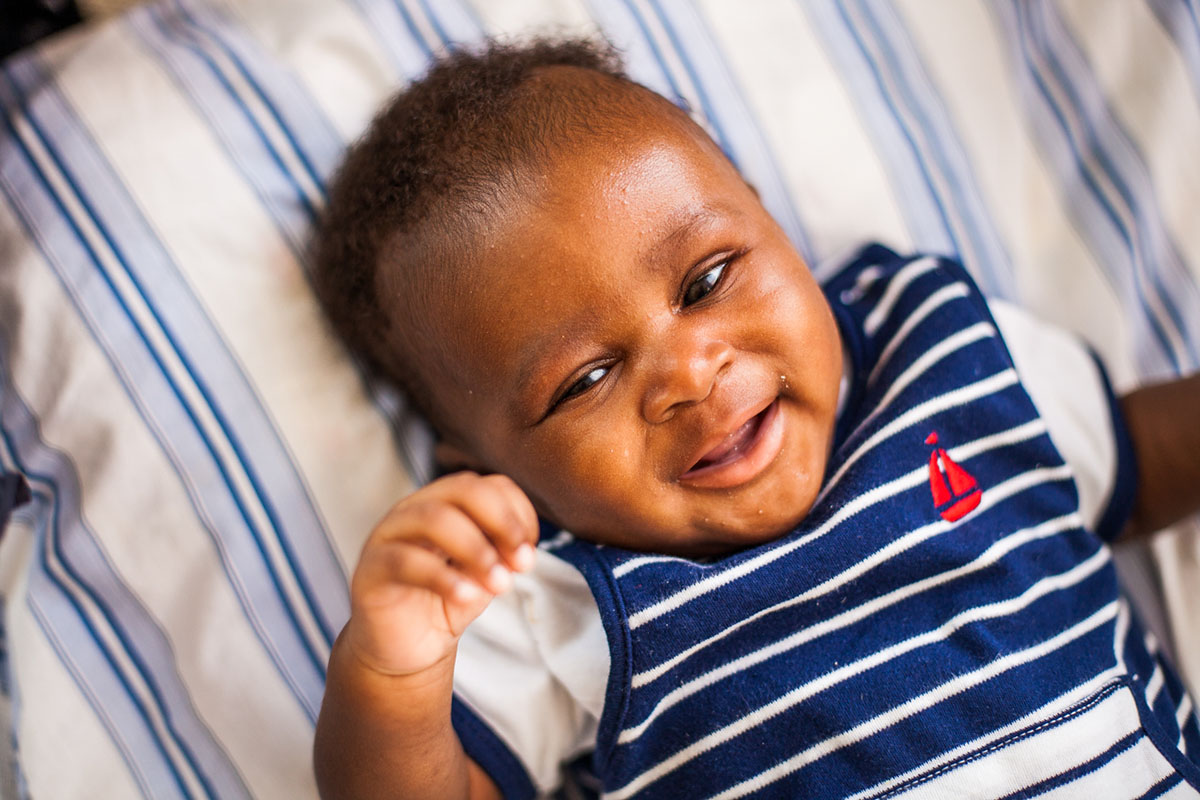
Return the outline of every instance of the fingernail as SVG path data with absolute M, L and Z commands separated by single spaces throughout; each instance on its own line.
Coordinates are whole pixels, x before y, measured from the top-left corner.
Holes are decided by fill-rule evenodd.
M 508 570 L 496 563 L 488 572 L 486 582 L 494 593 L 500 593 L 506 591 L 511 584 L 511 576 Z
M 457 600 L 461 602 L 473 602 L 479 599 L 483 592 L 483 590 L 473 582 L 469 580 L 458 580 L 454 587 L 454 594 Z
M 513 553 L 512 560 L 514 568 L 519 571 L 525 571 L 529 569 L 533 566 L 535 557 L 535 551 L 529 544 L 522 544 Z

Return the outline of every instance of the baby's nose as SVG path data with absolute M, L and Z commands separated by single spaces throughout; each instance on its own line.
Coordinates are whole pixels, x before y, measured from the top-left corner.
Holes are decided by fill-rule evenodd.
M 680 408 L 703 401 L 710 395 L 719 376 L 732 361 L 734 351 L 730 345 L 720 340 L 691 341 L 676 339 L 663 343 L 648 378 L 643 405 L 643 417 L 653 425 L 669 420 Z

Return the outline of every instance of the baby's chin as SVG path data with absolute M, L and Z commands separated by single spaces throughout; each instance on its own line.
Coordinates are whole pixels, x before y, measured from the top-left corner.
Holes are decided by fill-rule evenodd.
M 803 522 L 809 509 L 808 505 L 802 510 L 785 516 L 773 515 L 769 518 L 755 513 L 754 517 L 730 520 L 711 532 L 706 532 L 696 539 L 692 553 L 678 553 L 692 557 L 715 558 L 728 556 L 744 550 L 770 543 L 790 533 Z
M 706 514 L 699 514 L 694 520 L 682 520 L 680 525 L 649 524 L 636 531 L 631 527 L 619 532 L 609 530 L 573 532 L 580 539 L 636 551 L 704 560 L 720 559 L 774 541 L 788 534 L 801 524 L 812 507 L 815 497 L 808 497 L 802 502 L 789 508 L 755 507 L 747 510 L 730 507 Z

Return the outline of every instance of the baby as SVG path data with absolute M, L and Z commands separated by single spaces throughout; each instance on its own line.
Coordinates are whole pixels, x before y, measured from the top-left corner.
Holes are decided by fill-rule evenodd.
M 369 537 L 352 580 L 352 615 L 334 648 L 314 747 L 323 797 L 524 797 L 553 788 L 560 765 L 587 753 L 585 771 L 609 797 L 854 796 L 1081 791 L 1098 778 L 1107 797 L 1200 786 L 1200 730 L 1189 698 L 1119 594 L 1106 539 L 1161 527 L 1195 509 L 1200 482 L 1200 381 L 1195 377 L 1113 399 L 1098 364 L 1063 336 L 987 304 L 957 263 L 866 246 L 822 288 L 736 168 L 682 110 L 625 77 L 612 53 L 591 43 L 543 42 L 453 55 L 397 97 L 350 152 L 334 184 L 318 241 L 317 292 L 338 333 L 370 370 L 399 385 L 435 426 L 444 476 L 397 503 Z M 1054 361 L 1071 390 L 1056 402 L 1009 348 L 1021 337 Z M 1077 411 L 1097 421 L 1082 452 L 1107 454 L 1107 467 L 1059 453 Z

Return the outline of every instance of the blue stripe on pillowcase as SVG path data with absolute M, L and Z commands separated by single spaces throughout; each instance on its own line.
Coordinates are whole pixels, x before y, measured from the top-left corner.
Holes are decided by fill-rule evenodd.
M 119 230 L 106 228 L 58 156 L 69 156 L 77 164 L 90 154 L 66 149 L 48 152 L 49 161 L 35 157 L 10 122 L 9 129 L 19 156 L 4 161 L 11 174 L 2 177 L 12 205 L 26 215 L 26 225 L 37 219 L 40 227 L 31 231 L 85 319 L 90 324 L 148 427 L 161 442 L 225 559 L 225 568 L 249 618 L 304 709 L 314 720 L 322 692 L 323 670 L 331 636 L 314 627 L 312 593 L 293 601 L 281 581 L 298 579 L 294 565 L 276 563 L 266 540 L 288 530 L 295 540 L 311 524 L 295 517 L 306 505 L 302 485 L 287 486 L 288 476 L 281 471 L 265 478 L 284 500 L 286 528 L 281 527 L 252 465 L 223 453 L 246 453 L 204 383 L 220 387 L 225 398 L 237 397 L 237 389 L 245 385 L 229 364 L 211 363 L 216 355 L 225 352 L 219 340 L 201 358 L 206 375 L 197 374 L 151 306 L 138 313 L 129 306 L 148 303 L 147 288 L 161 300 L 161 294 L 176 289 L 174 322 L 195 322 L 183 344 L 192 349 L 208 338 L 208 320 L 181 289 L 161 282 L 179 276 L 163 253 L 135 264 L 124 261 L 116 238 L 132 239 L 135 247 L 154 253 L 157 242 L 148 231 L 131 231 L 129 209 L 119 209 L 125 190 L 102 175 L 97 188 L 108 188 L 104 212 L 111 219 L 114 213 L 126 211 Z M 31 134 L 42 147 L 48 147 L 47 129 L 61 142 L 62 137 L 83 132 L 64 115 L 65 109 L 46 109 L 56 99 L 47 87 L 26 119 Z M 233 423 L 262 460 L 280 445 L 264 435 L 270 433 L 269 425 L 247 432 L 245 428 L 261 410 L 251 392 Z M 8 63 L 0 86 L 6 94 L 17 89 L 14 76 L 33 67 L 19 59 Z M 97 269 L 105 260 L 116 263 L 135 294 L 124 296 L 104 269 Z M 53 170 L 71 201 L 83 206 L 83 213 L 77 219 L 57 194 L 44 171 Z M 338 586 L 323 587 L 321 603 L 345 601 L 344 579 L 338 576 Z M 140 287 L 134 270 L 155 267 L 160 274 Z M 329 544 L 322 536 L 305 546 L 311 559 Z M 93 226 L 104 241 L 97 243 L 88 240 L 79 225 Z M 268 517 L 268 529 L 255 522 L 255 509 Z M 244 469 L 249 493 L 233 475 Z M 156 345 L 165 338 L 173 347 L 163 350 Z M 28 204 L 36 203 L 38 213 L 29 214 Z M 49 113 L 53 125 L 46 125 L 41 116 Z M 291 467 L 284 451 L 280 464 Z M 201 404 L 191 398 L 200 393 L 205 399 Z M 36 76 L 24 76 L 36 86 Z
M 1184 0 L 1147 0 L 1148 7 L 1157 18 L 1165 31 L 1171 38 L 1191 80 L 1192 91 L 1200 103 L 1200 13 L 1195 2 Z
M 1017 57 L 1017 78 L 1032 90 L 1022 93 L 1040 145 L 1049 151 L 1049 159 L 1071 212 L 1080 221 L 1081 232 L 1121 298 L 1134 325 L 1139 367 L 1144 377 L 1175 373 L 1196 362 L 1195 346 L 1188 341 L 1187 319 L 1200 320 L 1200 296 L 1194 280 L 1184 275 L 1177 250 L 1160 222 L 1154 197 L 1143 189 L 1148 185 L 1147 169 L 1109 109 L 1100 100 L 1103 95 L 1059 24 L 1046 7 L 989 5 Z M 1074 52 L 1071 65 L 1059 57 Z
M 606 2 L 602 0 L 582 0 L 593 21 L 601 30 L 604 35 L 621 53 L 626 71 L 634 79 L 684 108 L 695 106 L 674 82 L 672 74 L 665 67 L 661 52 L 655 52 L 656 43 L 654 39 L 643 34 L 638 22 L 624 3 Z M 701 118 L 701 109 L 693 107 L 696 116 L 703 125 L 708 126 L 710 122 Z
M 341 157 L 344 144 L 332 124 L 292 73 L 278 59 L 249 37 L 240 25 L 220 14 L 215 6 L 186 0 L 175 0 L 182 16 L 195 30 L 204 31 L 206 50 L 225 53 L 239 76 L 245 79 L 278 132 L 285 137 L 305 170 L 304 177 L 315 193 L 314 205 L 324 204 L 323 178 Z
M 840 4 L 832 0 L 816 0 L 801 5 L 826 47 L 831 60 L 846 82 L 847 89 L 855 100 L 888 173 L 896 204 L 903 215 L 917 250 L 956 256 L 962 252 L 949 216 L 955 209 L 947 209 L 933 188 L 927 165 L 920 157 L 920 152 L 902 123 L 902 118 L 891 97 L 884 89 L 886 83 L 878 65 L 869 59 L 859 33 L 847 18 Z
M 178 12 L 164 6 L 146 6 L 133 10 L 126 18 L 175 79 L 179 87 L 206 120 L 217 139 L 223 143 L 231 161 L 255 191 L 300 265 L 306 266 L 313 212 L 325 203 L 325 181 L 344 154 L 344 144 L 320 108 L 291 75 L 226 20 L 201 7 L 194 15 L 177 0 Z M 428 477 L 422 448 L 413 442 L 414 435 L 403 408 L 383 397 L 381 387 L 372 387 L 374 403 L 393 426 L 409 472 L 420 482 Z M 288 145 L 282 149 L 274 142 L 282 137 Z M 345 609 L 334 614 L 334 620 L 344 619 Z
M 159 18 L 161 38 L 147 31 L 166 63 L 174 67 L 186 94 L 207 116 L 211 128 L 229 145 L 230 158 L 257 189 L 265 207 L 272 208 L 279 229 L 293 244 L 299 265 L 304 266 L 312 215 L 325 202 L 324 179 L 342 156 L 344 146 L 327 118 L 291 75 L 246 37 L 243 31 L 204 6 L 191 12 L 183 0 L 176 0 L 179 18 Z M 325 637 L 330 643 L 350 611 L 345 600 L 344 573 L 311 498 L 282 443 L 276 437 L 273 443 L 258 442 L 254 451 L 256 461 L 270 458 L 268 475 L 290 476 L 291 486 L 283 484 L 283 516 L 295 511 L 295 516 L 283 522 L 281 544 L 300 568 L 298 578 L 313 575 L 318 606 L 328 606 L 321 618 Z M 280 187 L 279 176 L 296 191 L 292 194 L 266 191 L 266 187 Z M 264 410 L 254 431 L 269 431 L 269 423 Z M 287 142 L 287 158 L 275 142 L 280 136 Z M 255 146 L 259 141 L 269 154 L 268 158 Z M 237 129 L 236 120 L 245 120 L 246 128 Z M 193 59 L 181 58 L 191 52 Z
M 414 37 L 423 44 L 427 56 L 431 57 L 442 52 L 455 50 L 459 45 L 480 40 L 483 36 L 483 26 L 470 7 L 463 3 L 444 0 L 433 5 L 423 0 L 394 0 L 394 5 Z M 394 47 L 394 43 L 386 43 L 390 47 Z
M 1017 13 L 1008 7 L 990 6 L 1013 57 L 1015 76 L 1021 87 L 1021 96 L 1038 145 L 1047 154 L 1046 161 L 1069 213 L 1076 221 L 1083 239 L 1120 300 L 1134 331 L 1135 361 L 1144 374 L 1158 374 L 1175 369 L 1172 348 L 1162 323 L 1148 303 L 1135 268 L 1128 268 L 1129 243 L 1114 221 L 1115 213 L 1086 167 L 1080 144 L 1073 137 L 1072 122 L 1055 100 L 1053 92 L 1032 62 L 1029 39 L 1021 29 Z
M 245 177 L 278 227 L 297 258 L 302 258 L 312 218 L 324 200 L 323 186 L 308 164 L 308 157 L 275 119 L 255 114 L 250 107 L 269 108 L 270 103 L 260 90 L 250 98 L 242 98 L 233 84 L 235 80 L 253 92 L 253 82 L 218 52 L 210 37 L 204 36 L 183 16 L 170 14 L 167 6 L 150 5 L 138 8 L 126 18 L 128 23 L 173 78 L 183 94 L 195 104 L 227 151 L 229 159 Z M 288 155 L 308 168 L 307 174 L 297 177 L 285 164 Z M 291 145 L 287 154 L 281 153 L 276 142 L 285 135 Z M 338 140 L 331 135 L 330 160 L 338 153 Z M 226 75 L 222 67 L 232 70 L 236 74 Z M 321 133 L 324 126 L 313 125 Z
M 920 57 L 902 20 L 891 5 L 883 0 L 850 0 L 841 4 L 844 19 L 854 30 L 856 40 L 865 58 L 873 63 L 876 74 L 888 78 L 880 81 L 881 92 L 887 94 L 889 107 L 896 113 L 898 124 L 904 128 L 927 177 L 931 180 L 930 191 L 939 198 L 939 207 L 947 213 L 946 223 L 955 233 L 964 261 L 990 296 L 1013 298 L 1017 295 L 1011 264 L 992 216 L 986 206 L 971 163 L 937 90 L 920 62 Z
M 39 545 L 29 580 L 28 601 L 47 638 L 123 754 L 136 780 L 153 796 L 193 796 L 250 797 L 243 780 L 197 712 L 175 666 L 172 645 L 137 597 L 125 586 L 82 517 L 79 479 L 69 458 L 39 440 L 35 415 L 18 397 L 0 349 L 0 454 L 29 478 L 34 494 L 36 534 Z
M 738 88 L 706 21 L 693 5 L 672 0 L 626 0 L 622 3 L 605 3 L 588 0 L 588 10 L 606 37 L 622 51 L 629 76 L 691 111 L 699 124 L 706 128 L 720 148 L 759 192 L 764 204 L 805 259 L 814 262 L 811 244 L 784 184 L 777 161 Z
M 399 2 L 382 2 L 378 0 L 350 0 L 351 4 L 365 20 L 367 28 L 372 32 L 391 62 L 399 80 L 410 81 L 425 70 L 436 49 L 436 44 L 429 42 L 414 24 L 411 16 L 403 12 L 399 6 Z
M 814 264 L 816 255 L 782 178 L 782 171 L 763 133 L 734 80 L 731 72 L 706 20 L 702 18 L 695 5 L 679 0 L 651 0 L 650 4 L 669 40 L 665 44 L 677 55 L 698 95 L 704 115 L 722 135 L 722 145 L 735 165 L 760 194 L 763 203 L 805 259 Z
M 1089 140 L 1095 143 L 1099 163 L 1132 216 L 1135 233 L 1130 232 L 1131 246 L 1136 248 L 1134 258 L 1139 259 L 1150 273 L 1151 281 L 1175 327 L 1183 338 L 1183 362 L 1188 367 L 1199 363 L 1195 343 L 1200 336 L 1200 289 L 1183 264 L 1183 259 L 1164 222 L 1147 165 L 1135 142 L 1108 104 L 1105 93 L 1083 55 L 1077 43 L 1055 8 L 1044 6 L 1037 9 L 1039 23 L 1027 26 L 1048 57 L 1045 62 L 1055 74 L 1077 116 L 1086 125 Z
M 485 26 L 472 5 L 464 0 L 417 0 L 418 6 L 431 21 L 440 37 L 450 45 L 478 40 L 485 35 Z M 413 0 L 406 0 L 410 5 Z

